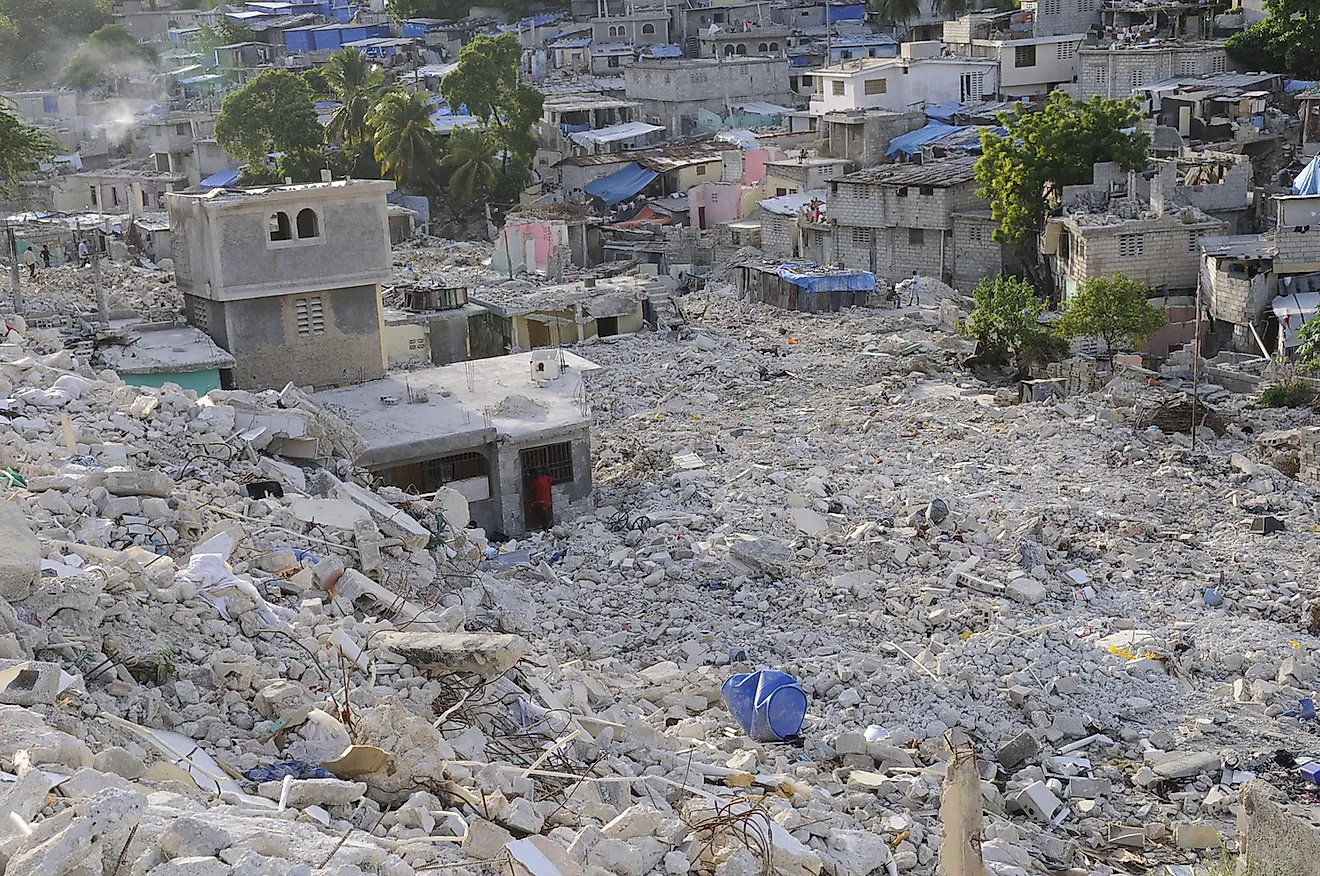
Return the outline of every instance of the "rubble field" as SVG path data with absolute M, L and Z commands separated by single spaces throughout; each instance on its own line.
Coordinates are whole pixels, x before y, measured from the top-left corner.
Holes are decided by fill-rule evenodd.
M 0 478 L 7 486 L 0 508 L 0 872 L 7 876 L 267 876 L 527 873 L 531 876 L 783 876 L 978 873 L 955 855 L 975 845 L 990 874 L 1147 874 L 1159 865 L 1213 860 L 1234 836 L 1238 796 L 1265 779 L 1282 800 L 1308 800 L 1320 612 L 1314 601 L 1316 486 L 1298 481 L 1300 432 L 1311 411 L 1255 410 L 1249 397 L 1204 385 L 1199 395 L 1224 425 L 1199 429 L 1196 447 L 1176 425 L 1191 369 L 1173 363 L 1156 380 L 1126 372 L 1099 391 L 1029 405 L 962 368 L 971 345 L 942 327 L 932 306 L 808 315 L 743 303 L 716 285 L 683 301 L 687 328 L 592 340 L 574 350 L 604 368 L 586 377 L 594 421 L 596 511 L 520 540 L 497 543 L 469 527 L 465 499 L 449 488 L 422 497 L 377 484 L 351 464 L 361 439 L 299 390 L 194 393 L 131 386 L 78 360 L 55 333 L 11 316 L 0 352 Z M 774 741 L 752 740 L 727 709 L 720 689 L 733 673 L 778 669 L 798 680 L 808 702 L 800 734 Z

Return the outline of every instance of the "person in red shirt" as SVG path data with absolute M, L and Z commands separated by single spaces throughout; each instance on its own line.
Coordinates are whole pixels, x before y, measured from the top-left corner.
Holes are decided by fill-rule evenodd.
M 541 529 L 549 529 L 553 522 L 553 507 L 551 491 L 553 479 L 544 469 L 534 469 L 528 481 L 528 487 L 532 502 L 532 508 L 534 519 Z

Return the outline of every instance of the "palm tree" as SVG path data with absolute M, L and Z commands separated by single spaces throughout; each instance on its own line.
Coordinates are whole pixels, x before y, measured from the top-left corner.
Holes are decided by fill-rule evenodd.
M 377 65 L 368 62 L 364 53 L 352 48 L 343 48 L 333 53 L 322 71 L 330 96 L 340 104 L 331 115 L 327 128 L 327 136 L 336 143 L 350 145 L 362 142 L 368 135 L 365 119 L 371 107 L 379 100 L 387 88 L 384 75 Z
M 500 171 L 499 147 L 495 138 L 488 131 L 472 128 L 455 129 L 450 138 L 448 151 L 441 165 L 451 171 L 449 183 L 450 193 L 458 204 L 474 204 L 479 193 L 487 192 L 497 184 Z
M 383 172 L 390 174 L 397 182 L 424 183 L 429 179 L 435 167 L 436 135 L 431 117 L 432 109 L 429 96 L 423 91 L 411 93 L 393 91 L 381 98 L 366 115 L 366 124 L 374 136 L 374 155 Z
M 879 20 L 896 23 L 904 23 L 920 15 L 920 0 L 870 0 L 871 9 Z
M 953 18 L 958 18 L 971 11 L 976 8 L 975 0 L 933 0 L 933 6 L 935 11 L 940 14 Z

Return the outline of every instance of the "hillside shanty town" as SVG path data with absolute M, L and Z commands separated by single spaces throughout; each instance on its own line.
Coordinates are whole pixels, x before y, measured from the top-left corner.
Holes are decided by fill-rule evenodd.
M 0 0 L 0 876 L 1320 876 L 1320 0 L 484 0 Z

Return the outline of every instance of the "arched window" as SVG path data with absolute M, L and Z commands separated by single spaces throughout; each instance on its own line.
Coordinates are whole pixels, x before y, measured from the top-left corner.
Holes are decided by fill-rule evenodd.
M 745 44 L 738 44 L 736 50 L 736 55 L 747 55 L 747 49 Z
M 768 47 L 767 43 L 758 43 L 758 47 L 757 49 L 758 53 L 764 54 L 768 51 Z
M 609 36 L 614 37 L 622 37 L 624 34 L 624 27 L 620 25 L 618 26 L 609 26 Z
M 310 208 L 305 208 L 298 213 L 296 221 L 298 238 L 300 239 L 315 238 L 319 236 L 319 219 L 315 211 Z
M 270 241 L 284 241 L 292 239 L 292 232 L 289 218 L 287 213 L 283 212 L 276 212 L 271 215 L 268 221 L 268 235 Z
M 777 42 L 771 42 L 769 45 L 769 52 L 775 52 L 779 51 L 779 47 Z
M 734 48 L 732 44 L 726 44 L 724 48 L 724 56 L 734 56 Z
M 655 25 L 651 23 L 644 23 L 641 29 L 641 33 L 645 35 L 654 35 L 656 31 Z

